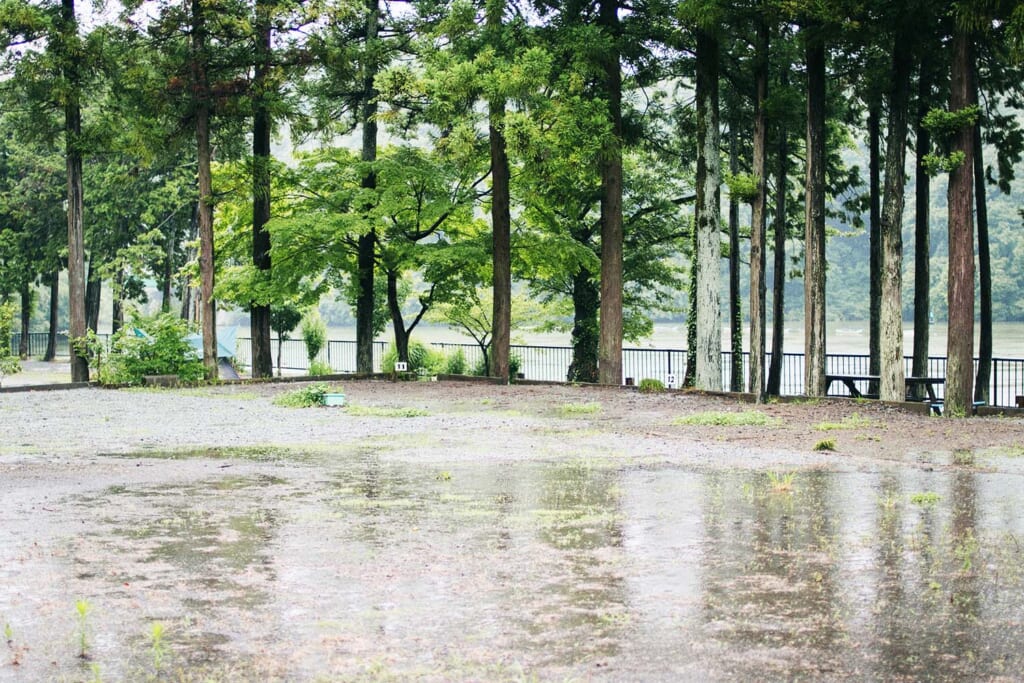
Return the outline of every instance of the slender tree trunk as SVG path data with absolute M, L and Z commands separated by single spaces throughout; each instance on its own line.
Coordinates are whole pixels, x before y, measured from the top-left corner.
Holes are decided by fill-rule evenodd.
M 266 226 L 271 217 L 271 142 L 272 122 L 268 101 L 272 86 L 269 77 L 271 53 L 271 9 L 267 0 L 255 0 L 255 51 L 254 78 L 252 86 L 253 120 L 253 193 L 252 256 L 253 265 L 262 277 L 268 277 L 271 269 L 271 236 Z M 259 378 L 272 376 L 270 308 L 269 302 L 250 302 L 251 373 L 253 377 Z
M 20 322 L 21 332 L 19 340 L 19 345 L 18 354 L 21 359 L 27 359 L 29 355 L 29 340 L 33 298 L 30 283 L 26 282 L 20 287 Z
M 58 324 L 59 302 L 59 277 L 60 269 L 58 265 L 52 275 L 52 279 L 50 283 L 50 298 L 48 324 L 47 346 L 43 357 L 43 361 L 49 362 L 54 360 L 56 356 L 56 337 Z
M 599 22 L 613 43 L 605 54 L 603 76 L 611 126 L 611 138 L 606 144 L 601 165 L 601 250 L 599 379 L 602 384 L 620 385 L 622 381 L 623 296 L 623 243 L 624 239 L 622 205 L 623 179 L 622 148 L 622 80 L 620 58 L 617 43 L 620 32 L 618 13 L 619 3 L 615 0 L 600 0 Z
M 68 90 L 65 105 L 65 139 L 67 179 L 69 314 L 69 341 L 84 338 L 87 331 L 85 308 L 85 264 L 83 218 L 83 188 L 82 155 L 79 147 L 81 134 L 81 110 L 79 101 L 81 85 L 80 70 L 81 66 L 77 48 L 71 49 L 78 41 L 78 28 L 74 0 L 62 0 L 61 22 L 63 49 L 68 53 L 64 73 Z M 70 354 L 71 378 L 73 382 L 87 382 L 89 378 L 88 358 L 78 353 L 71 343 Z
M 805 391 L 808 396 L 823 396 L 825 391 L 826 355 L 826 324 L 825 197 L 826 49 L 820 37 L 812 34 L 806 38 L 807 94 L 807 121 L 805 207 L 805 260 L 804 279 L 805 301 Z
M 742 313 L 741 308 L 740 273 L 739 200 L 737 198 L 730 196 L 728 221 L 729 239 L 729 301 L 730 335 L 730 390 L 736 392 L 743 391 Z M 739 173 L 737 117 L 733 116 L 729 126 L 729 173 L 735 175 Z
M 493 293 L 491 345 L 492 364 L 490 369 L 492 375 L 506 382 L 510 379 L 509 361 L 511 337 L 511 263 L 510 170 L 506 142 L 503 132 L 505 109 L 505 100 L 495 97 L 489 103 L 489 135 L 492 184 L 491 207 L 492 235 L 492 289 Z M 493 35 L 492 44 L 500 44 L 500 33 L 505 6 L 505 1 L 488 3 L 487 24 Z
M 124 325 L 124 293 L 125 271 L 123 265 L 115 274 L 112 296 L 112 321 L 111 334 L 116 332 Z
M 766 264 L 766 172 L 767 122 L 765 108 L 768 92 L 768 55 L 770 35 L 767 23 L 761 17 L 758 21 L 755 51 L 755 74 L 754 122 L 752 171 L 757 185 L 757 192 L 752 203 L 750 262 L 750 373 L 748 389 L 758 403 L 764 401 L 765 387 L 765 374 L 766 282 L 765 274 Z
M 947 376 L 944 414 L 948 416 L 970 414 L 973 391 L 974 283 L 973 169 L 974 165 L 973 125 L 965 125 L 956 133 L 951 150 L 963 154 L 963 162 L 949 174 L 948 199 L 948 242 L 949 246 L 947 299 L 948 303 Z M 969 106 L 972 100 L 971 89 L 973 66 L 972 39 L 966 28 L 956 26 L 952 43 L 950 111 L 957 112 Z
M 376 233 L 371 224 L 358 239 L 357 258 L 358 297 L 356 303 L 356 336 L 357 372 L 364 373 L 373 373 L 373 349 L 375 306 L 375 261 Z M 378 144 L 377 103 L 374 82 L 378 69 L 375 52 L 379 30 L 380 14 L 378 0 L 366 0 L 367 22 L 366 53 L 363 66 L 363 98 L 361 115 L 362 131 L 361 160 L 371 165 L 377 160 Z M 376 173 L 372 169 L 362 178 L 361 185 L 368 190 L 374 190 L 377 186 Z
M 696 70 L 697 164 L 696 174 L 697 196 L 697 254 L 696 369 L 695 383 L 697 388 L 715 391 L 722 389 L 721 365 L 720 259 L 721 255 L 720 224 L 720 185 L 718 76 L 719 46 L 717 38 L 709 32 L 697 29 L 697 66 Z
M 206 30 L 203 0 L 191 0 L 192 18 L 192 52 L 193 86 L 196 92 L 195 109 L 195 122 L 198 168 L 198 183 L 199 199 L 198 226 L 200 245 L 201 317 L 203 344 L 203 360 L 206 370 L 207 379 L 213 380 L 217 378 L 216 304 L 213 293 L 214 287 L 215 268 L 213 222 L 213 195 L 212 191 L 210 125 L 211 109 L 206 68 Z
M 766 389 L 766 395 L 781 395 L 781 376 L 784 359 L 785 287 L 787 272 L 786 266 L 787 212 L 786 202 L 787 196 L 788 144 L 788 132 L 780 123 L 775 183 L 776 187 L 774 227 L 773 269 L 772 353 Z M 781 83 L 782 88 L 788 85 L 784 71 Z
M 278 341 L 276 357 L 277 376 L 280 377 L 282 376 L 282 372 L 281 368 L 282 362 L 282 355 L 283 343 L 285 340 L 282 334 L 279 331 L 277 341 Z
M 931 86 L 927 59 L 922 59 L 919 68 L 917 121 L 915 128 L 916 135 L 915 150 L 915 274 L 914 297 L 914 326 L 912 372 L 914 377 L 925 377 L 929 375 L 928 362 L 930 327 L 930 178 L 924 166 L 924 158 L 930 153 L 931 143 L 930 136 L 922 122 L 931 106 Z M 924 388 L 914 387 L 914 398 L 919 399 L 923 397 Z
M 880 312 L 881 334 L 881 360 L 880 399 L 890 401 L 903 401 L 905 397 L 905 367 L 903 350 L 902 309 L 902 237 L 908 119 L 910 80 L 913 63 L 910 38 L 902 30 L 897 32 L 893 54 L 893 75 L 889 101 L 889 124 L 886 148 L 884 205 L 881 224 L 881 303 Z
M 990 403 L 991 374 L 993 343 L 992 318 L 992 280 L 987 207 L 987 196 L 980 120 L 974 126 L 973 135 L 974 161 L 973 166 L 977 229 L 978 272 L 979 294 L 979 343 L 977 372 L 974 389 L 974 400 Z M 975 89 L 975 103 L 977 103 L 977 93 Z
M 882 276 L 881 253 L 881 154 L 880 150 L 881 128 L 881 106 L 879 102 L 873 102 L 869 110 L 868 117 L 869 161 L 869 355 L 869 375 L 879 375 L 881 371 L 880 338 L 881 284 Z M 879 382 L 869 382 L 868 392 L 877 395 L 879 391 Z
M 88 265 L 88 273 L 87 277 L 85 298 L 86 304 L 86 322 L 88 329 L 97 332 L 101 304 L 102 284 L 96 264 L 95 259 L 90 258 Z
M 175 249 L 176 242 L 174 230 L 170 230 L 166 240 L 164 261 L 162 265 L 161 300 L 161 311 L 166 313 L 170 311 L 172 292 L 173 270 Z
M 598 379 L 598 351 L 599 329 L 598 319 L 599 307 L 599 290 L 591 272 L 581 267 L 573 277 L 573 285 L 572 298 L 574 310 L 573 326 L 571 339 L 572 351 L 572 360 L 566 377 L 569 382 L 579 382 L 596 383 Z
M 408 349 L 409 335 L 406 329 L 397 290 L 398 271 L 393 269 L 387 269 L 387 302 L 392 323 L 398 362 L 409 362 Z
M 687 346 L 686 365 L 683 380 L 683 386 L 693 387 L 696 381 L 697 345 L 697 249 L 698 251 L 696 226 L 698 223 L 699 207 L 695 207 L 695 213 L 690 229 L 690 250 L 691 256 L 688 295 L 688 306 L 686 322 L 687 336 Z

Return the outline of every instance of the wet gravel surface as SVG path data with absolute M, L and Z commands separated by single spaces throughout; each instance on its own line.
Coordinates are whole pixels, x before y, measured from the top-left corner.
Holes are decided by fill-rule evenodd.
M 0 394 L 0 627 L 0 680 L 515 680 L 1016 679 L 1024 668 L 1023 625 L 1024 421 L 1020 418 L 937 419 L 881 405 L 838 401 L 752 406 L 732 398 L 581 387 L 352 381 L 343 386 L 351 408 L 288 409 L 271 402 L 296 384 L 260 384 L 172 390 L 77 390 Z M 679 419 L 711 412 L 762 415 L 767 425 L 694 426 Z M 834 451 L 815 451 L 822 440 L 833 440 Z

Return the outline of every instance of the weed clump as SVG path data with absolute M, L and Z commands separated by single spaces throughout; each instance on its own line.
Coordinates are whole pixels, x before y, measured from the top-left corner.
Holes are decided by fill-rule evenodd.
M 274 398 L 273 403 L 278 406 L 293 408 L 303 408 L 323 405 L 325 395 L 329 392 L 327 383 L 316 383 L 299 389 L 282 394 Z
M 672 424 L 678 426 L 758 426 L 775 427 L 781 424 L 780 420 L 767 415 L 759 411 L 752 410 L 739 412 L 726 412 L 712 411 L 697 413 L 680 417 L 673 420 Z
M 825 439 L 817 442 L 814 446 L 813 450 L 818 451 L 836 451 L 836 441 L 833 439 Z
M 638 385 L 638 390 L 642 393 L 660 393 L 665 391 L 665 387 L 664 383 L 657 379 L 651 378 L 643 378 Z

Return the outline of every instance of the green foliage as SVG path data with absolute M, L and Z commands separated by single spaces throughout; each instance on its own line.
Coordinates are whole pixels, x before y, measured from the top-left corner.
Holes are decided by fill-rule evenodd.
M 825 439 L 820 441 L 819 441 L 814 445 L 813 450 L 818 451 L 835 451 L 837 446 L 835 439 Z
M 302 313 L 299 308 L 291 304 L 285 304 L 271 307 L 270 324 L 272 330 L 277 333 L 281 341 L 289 339 L 291 334 L 299 324 L 302 319 Z
M 774 427 L 781 424 L 781 420 L 769 416 L 762 412 L 751 410 L 752 411 L 732 412 L 708 411 L 684 416 L 674 419 L 672 424 L 679 426 L 759 426 Z
M 460 347 L 446 357 L 445 364 L 444 373 L 454 375 L 462 375 L 466 374 L 467 368 L 467 363 L 464 352 Z
M 327 341 L 327 331 L 325 323 L 321 318 L 318 312 L 314 309 L 303 318 L 301 325 L 301 332 L 306 348 L 307 357 L 311 365 L 317 357 Z
M 408 371 L 415 373 L 437 374 L 445 371 L 448 362 L 446 356 L 442 353 L 434 350 L 417 340 L 410 340 L 408 346 Z M 398 359 L 397 348 L 392 343 L 386 351 L 382 360 L 383 371 L 389 373 L 394 371 L 394 366 Z
M 757 176 L 747 173 L 740 173 L 733 175 L 726 175 L 725 180 L 730 196 L 738 201 L 748 203 L 753 201 L 759 196 L 759 185 Z
M 16 355 L 11 353 L 11 330 L 15 312 L 13 304 L 9 303 L 0 304 L 0 385 L 5 376 L 17 373 L 21 370 L 20 360 Z
M 937 492 L 928 491 L 924 492 L 915 493 L 910 496 L 910 503 L 923 507 L 933 507 L 941 500 L 941 496 Z
M 334 371 L 328 363 L 320 361 L 311 361 L 309 365 L 307 374 L 310 376 L 320 376 L 334 374 Z
M 973 126 L 977 121 L 980 114 L 980 108 L 976 105 L 971 105 L 955 112 L 939 109 L 931 109 L 922 120 L 922 126 L 927 129 L 930 133 L 940 139 L 944 140 L 956 134 L 966 127 Z
M 274 398 L 273 403 L 278 406 L 292 408 L 303 408 L 323 405 L 325 393 L 335 393 L 341 390 L 335 389 L 330 389 L 326 383 L 316 383 L 291 391 L 281 394 Z
M 90 361 L 100 382 L 106 384 L 142 384 L 144 375 L 176 375 L 182 382 L 199 382 L 205 377 L 203 362 L 197 351 L 186 338 L 190 332 L 187 322 L 172 314 L 162 313 L 152 316 L 144 316 L 132 311 L 125 326 L 112 336 L 106 349 L 92 334 L 84 342 L 84 347 L 89 353 Z
M 638 390 L 642 393 L 659 393 L 664 392 L 666 388 L 663 382 L 654 378 L 642 378 L 638 385 Z

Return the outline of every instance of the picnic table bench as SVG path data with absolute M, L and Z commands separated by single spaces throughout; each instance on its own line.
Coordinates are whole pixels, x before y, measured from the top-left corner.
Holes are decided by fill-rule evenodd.
M 921 400 L 929 405 L 930 410 L 936 414 L 941 414 L 944 403 L 944 399 L 936 396 L 935 386 L 945 385 L 945 377 L 919 377 L 907 376 L 905 380 L 905 397 L 907 401 L 916 401 Z M 857 383 L 877 383 L 880 379 L 879 375 L 826 374 L 826 395 L 828 395 L 833 382 L 838 382 L 846 386 L 852 398 L 878 398 L 877 394 L 869 393 L 866 388 L 863 392 Z M 985 401 L 973 401 L 972 406 L 972 413 L 976 414 L 979 407 L 985 405 Z M 926 398 L 918 399 L 918 391 L 921 387 L 925 390 Z

